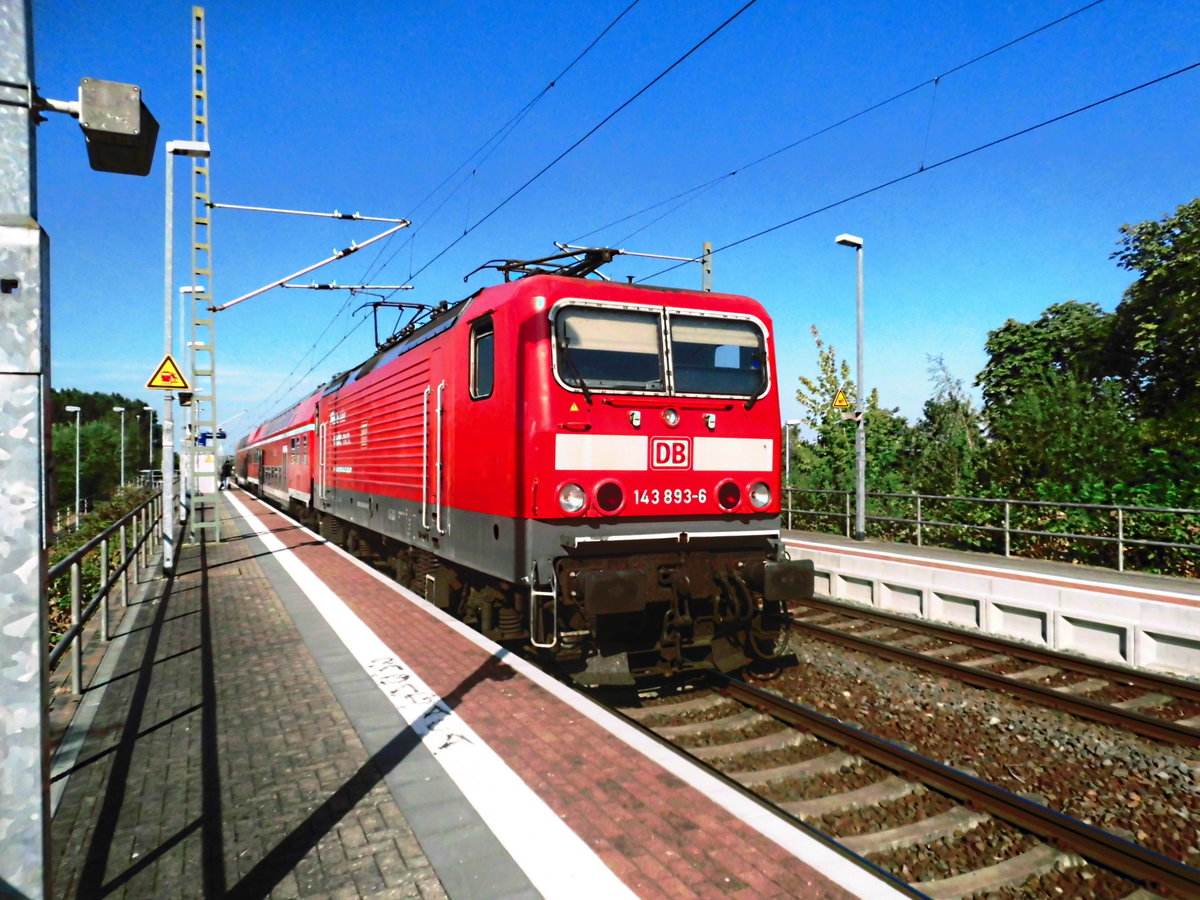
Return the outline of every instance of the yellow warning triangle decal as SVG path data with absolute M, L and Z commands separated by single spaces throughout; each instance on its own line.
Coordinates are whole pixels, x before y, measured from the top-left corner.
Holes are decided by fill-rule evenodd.
M 575 412 L 579 411 L 579 407 L 576 403 L 572 403 L 569 411 L 574 412 Z
M 832 404 L 833 408 L 838 409 L 846 409 L 850 407 L 850 404 L 847 398 L 844 390 L 838 390 Z
M 157 368 L 154 374 L 146 384 L 146 388 L 172 390 L 191 390 L 188 384 L 171 354 L 167 354 Z

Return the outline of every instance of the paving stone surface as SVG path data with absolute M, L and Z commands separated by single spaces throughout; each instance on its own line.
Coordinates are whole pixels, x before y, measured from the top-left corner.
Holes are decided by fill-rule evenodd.
M 174 579 L 158 580 L 143 600 L 130 607 L 109 652 L 121 654 L 106 683 L 87 686 L 104 693 L 51 823 L 55 898 L 327 897 L 407 897 L 431 900 L 448 896 L 374 760 L 363 745 L 256 560 L 253 540 L 238 535 L 237 523 L 229 519 L 221 544 L 184 545 Z
M 311 535 L 258 501 L 239 493 L 238 498 L 373 631 L 443 699 L 638 896 L 647 897 L 828 898 L 847 898 L 852 895 L 646 756 L 635 751 L 579 711 L 547 694 L 532 680 L 518 676 L 488 651 L 448 628 L 416 604 L 397 596 L 395 587 L 341 555 L 312 541 Z

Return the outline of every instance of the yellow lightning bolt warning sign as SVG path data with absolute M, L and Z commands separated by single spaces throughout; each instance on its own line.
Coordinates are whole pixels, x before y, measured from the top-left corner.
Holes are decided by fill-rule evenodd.
M 167 354 L 159 365 L 150 379 L 146 384 L 146 388 L 168 390 L 190 390 L 189 385 L 173 358 L 171 354 Z

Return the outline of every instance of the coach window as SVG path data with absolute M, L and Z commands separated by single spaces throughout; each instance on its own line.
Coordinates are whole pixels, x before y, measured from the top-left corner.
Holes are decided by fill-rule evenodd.
M 472 399 L 483 399 L 491 396 L 494 385 L 494 327 L 490 314 L 472 323 L 470 335 L 471 355 L 470 390 Z

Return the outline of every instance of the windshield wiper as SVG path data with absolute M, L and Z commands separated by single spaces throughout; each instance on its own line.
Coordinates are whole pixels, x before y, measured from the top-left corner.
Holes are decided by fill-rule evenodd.
M 560 357 L 568 371 L 568 375 L 573 378 L 582 392 L 588 404 L 592 405 L 591 393 L 574 359 L 569 346 L 569 338 L 564 334 L 559 338 Z

